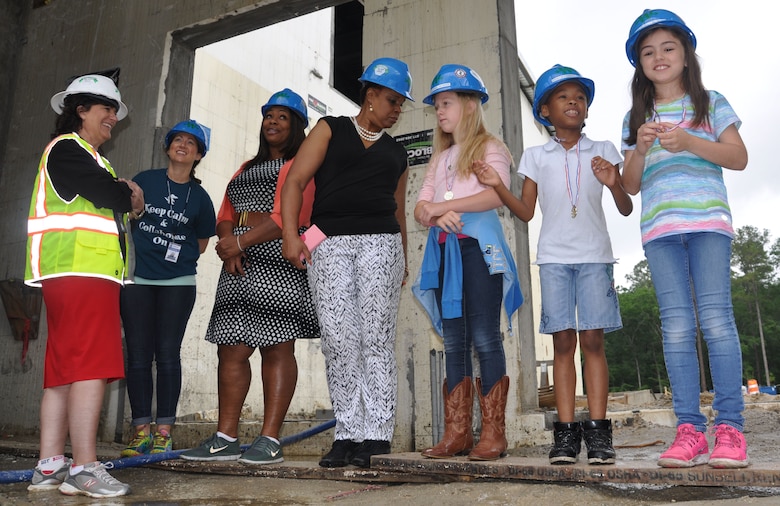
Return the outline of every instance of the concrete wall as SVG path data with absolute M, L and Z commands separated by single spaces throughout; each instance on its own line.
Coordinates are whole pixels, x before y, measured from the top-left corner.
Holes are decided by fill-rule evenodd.
M 24 43 L 15 44 L 19 64 L 11 86 L 17 88 L 7 119 L 9 127 L 0 176 L 0 212 L 6 218 L 0 222 L 0 279 L 23 276 L 27 210 L 38 159 L 55 121 L 48 103 L 51 94 L 64 88 L 70 75 L 122 66 L 120 89 L 131 114 L 114 129 L 115 138 L 103 147 L 122 178 L 151 167 L 164 165 L 159 139 L 174 122 L 191 115 L 204 122 L 224 126 L 211 110 L 199 109 L 201 92 L 208 94 L 214 83 L 193 82 L 198 47 L 340 2 L 308 1 L 193 0 L 185 5 L 174 0 L 138 0 L 130 3 L 107 0 L 55 0 L 48 6 L 28 12 Z M 377 57 L 391 55 L 409 62 L 415 81 L 413 93 L 418 102 L 409 104 L 392 134 L 402 134 L 432 128 L 436 121 L 431 109 L 421 102 L 437 69 L 444 63 L 460 62 L 478 69 L 492 97 L 485 110 L 490 130 L 505 139 L 517 161 L 524 142 L 544 136 L 538 129 L 528 129 L 528 103 L 519 92 L 512 0 L 366 0 L 364 24 L 364 64 Z M 431 443 L 431 388 L 429 366 L 430 351 L 443 346 L 407 289 L 402 296 L 397 347 L 399 362 L 399 407 L 394 448 L 405 450 Z M 536 406 L 535 352 L 527 228 L 504 212 L 503 221 L 509 239 L 516 244 L 515 256 L 528 302 L 512 321 L 513 333 L 508 333 L 508 322 L 503 323 L 508 370 L 511 381 L 507 418 L 511 445 L 523 441 L 534 423 L 524 416 Z M 210 247 L 199 266 L 199 294 L 183 348 L 185 382 L 179 415 L 216 407 L 216 359 L 213 347 L 202 340 L 219 268 Z M 0 318 L 0 395 L 11 408 L 0 412 L 0 425 L 21 430 L 34 427 L 38 416 L 46 330 L 42 324 L 41 338 L 31 343 L 27 364 L 20 364 L 21 343 L 13 340 L 6 318 Z M 300 342 L 296 353 L 305 358 L 290 415 L 311 417 L 315 410 L 329 408 L 318 341 Z M 237 138 L 233 158 L 223 164 L 211 153 L 198 173 L 218 206 L 227 178 L 247 156 L 241 149 L 254 153 L 258 126 Z M 411 272 L 418 271 L 425 234 L 410 216 L 424 172 L 424 165 L 411 169 L 407 198 Z M 101 436 L 109 440 L 129 417 L 120 385 L 115 384 L 108 395 Z M 262 103 L 272 89 L 245 89 L 237 99 L 249 104 Z M 258 415 L 261 410 L 258 380 L 247 400 Z

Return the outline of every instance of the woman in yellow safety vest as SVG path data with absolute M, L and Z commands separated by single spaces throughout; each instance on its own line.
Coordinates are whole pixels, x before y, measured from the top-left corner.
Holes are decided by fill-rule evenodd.
M 125 274 L 125 213 L 143 211 L 143 192 L 135 182 L 118 179 L 108 160 L 98 150 L 109 139 L 116 123 L 127 115 L 127 109 L 113 80 L 101 75 L 86 75 L 77 78 L 63 91 L 52 96 L 51 104 L 58 116 L 53 139 L 43 152 L 33 192 L 28 221 L 27 258 L 25 280 L 30 285 L 41 286 L 47 311 L 48 331 L 40 421 L 41 440 L 40 459 L 28 489 L 34 491 L 58 488 L 63 494 L 96 497 L 112 497 L 128 494 L 129 486 L 111 477 L 96 457 L 96 436 L 106 383 L 124 378 L 119 301 L 120 288 Z M 73 460 L 64 457 L 65 441 L 70 437 Z

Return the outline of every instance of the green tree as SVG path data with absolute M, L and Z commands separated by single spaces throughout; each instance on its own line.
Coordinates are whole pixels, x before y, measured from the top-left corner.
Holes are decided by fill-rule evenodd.
M 636 265 L 631 274 L 626 277 L 630 284 L 629 289 L 619 289 L 619 299 L 623 328 L 613 333 L 608 334 L 605 344 L 610 373 L 610 384 L 613 391 L 633 390 L 647 388 L 660 392 L 669 384 L 663 358 L 659 311 L 646 259 Z
M 737 229 L 732 246 L 732 266 L 735 270 L 734 275 L 734 284 L 746 297 L 745 301 L 754 312 L 755 322 L 763 366 L 763 375 L 767 386 L 771 385 L 771 377 L 768 363 L 766 341 L 764 331 L 761 300 L 766 290 L 774 282 L 777 262 L 773 264 L 772 259 L 777 259 L 780 252 L 779 240 L 770 248 L 770 239 L 768 230 L 759 231 L 755 226 L 745 226 Z M 743 334 L 750 334 L 750 330 Z

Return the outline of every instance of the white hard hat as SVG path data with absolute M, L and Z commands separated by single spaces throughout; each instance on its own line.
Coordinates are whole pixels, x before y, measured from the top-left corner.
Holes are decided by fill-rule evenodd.
M 127 116 L 128 111 L 127 107 L 121 100 L 121 95 L 113 80 L 105 76 L 94 74 L 90 74 L 78 77 L 72 81 L 65 91 L 60 92 L 54 95 L 50 101 L 52 107 L 57 114 L 61 114 L 64 107 L 64 101 L 67 96 L 77 94 L 88 94 L 103 97 L 117 104 L 117 119 L 121 120 Z

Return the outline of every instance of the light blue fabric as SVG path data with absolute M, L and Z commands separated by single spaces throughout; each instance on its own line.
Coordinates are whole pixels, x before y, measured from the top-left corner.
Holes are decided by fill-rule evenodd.
M 448 233 L 445 244 L 445 273 L 442 290 L 442 307 L 441 312 L 436 302 L 435 291 L 439 284 L 438 274 L 441 261 L 441 257 L 438 239 L 442 229 L 434 226 L 430 230 L 420 271 L 412 288 L 413 294 L 425 310 L 438 334 L 442 335 L 442 319 L 457 318 L 462 316 L 462 268 L 457 233 Z M 490 274 L 503 273 L 503 300 L 511 332 L 511 317 L 524 301 L 517 275 L 516 265 L 504 236 L 498 216 L 494 210 L 477 213 L 462 213 L 461 218 L 463 225 L 461 233 L 477 239 Z

